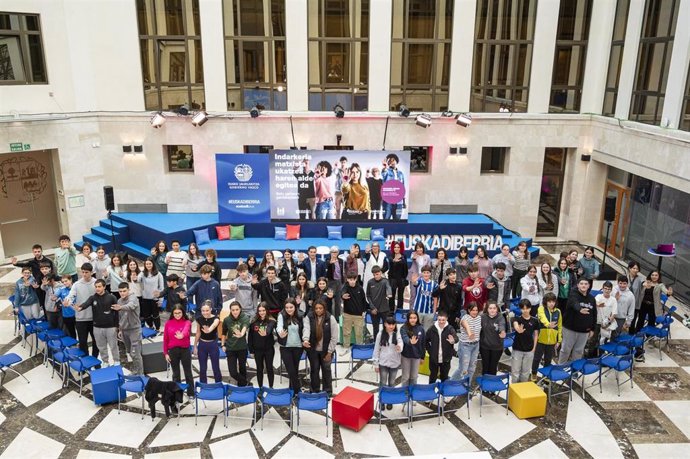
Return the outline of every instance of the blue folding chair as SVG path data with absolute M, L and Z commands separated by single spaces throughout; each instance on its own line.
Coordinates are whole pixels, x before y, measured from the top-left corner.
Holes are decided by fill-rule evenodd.
M 569 364 L 564 364 L 560 365 L 550 365 L 541 368 L 537 371 L 543 376 L 539 383 L 543 383 L 546 379 L 549 381 L 547 394 L 548 396 L 547 400 L 550 404 L 552 396 L 567 394 L 569 395 L 569 399 L 572 400 L 572 373 Z M 561 391 L 554 391 L 554 385 L 558 383 L 561 387 Z
M 299 433 L 300 419 L 300 410 L 311 411 L 325 411 L 326 437 L 328 437 L 329 409 L 328 405 L 329 399 L 327 392 L 319 392 L 317 393 L 298 393 L 295 400 L 296 416 L 296 432 Z
M 409 310 L 405 310 L 398 309 L 395 313 L 395 319 L 397 324 L 402 324 L 406 323 L 407 317 Z
M 378 411 L 379 427 L 381 431 L 382 421 L 382 413 L 383 411 L 382 406 L 389 404 L 394 405 L 404 405 L 410 403 L 410 395 L 408 386 L 394 387 L 384 386 L 380 386 L 378 393 L 379 397 L 378 401 L 379 407 Z M 407 419 L 409 429 L 409 408 L 407 411 L 407 416 L 394 418 L 395 417 L 389 417 L 389 419 Z
M 507 374 L 491 375 L 485 374 L 476 378 L 480 391 L 480 417 L 482 416 L 483 396 L 483 392 L 497 392 L 506 391 L 506 400 L 505 404 L 506 408 L 506 415 L 508 415 L 508 402 L 510 379 L 510 374 L 506 373 Z M 499 406 L 505 405 L 501 403 L 497 405 Z
M 120 414 L 121 403 L 122 399 L 121 395 L 122 391 L 134 393 L 141 399 L 141 418 L 144 419 L 145 405 L 144 407 L 145 397 L 144 398 L 145 388 L 149 378 L 143 375 L 123 375 L 118 373 L 118 387 L 123 390 L 118 390 L 118 414 Z
M 351 346 L 350 359 L 350 380 L 353 381 L 353 375 L 354 361 L 367 361 L 371 362 L 373 358 L 374 344 L 354 344 Z
M 600 358 L 593 358 L 587 359 L 583 358 L 574 361 L 570 363 L 571 374 L 573 379 L 578 380 L 582 377 L 581 387 L 582 385 L 582 396 L 584 399 L 586 386 L 585 381 L 585 376 L 599 373 L 601 368 Z M 597 383 L 593 383 L 588 387 L 593 387 L 597 385 L 601 385 L 601 380 Z
M 667 348 L 670 337 L 670 327 L 674 320 L 672 314 L 677 308 L 673 305 L 666 314 L 656 319 L 656 325 L 647 325 L 641 329 L 645 336 L 645 342 L 649 342 L 652 345 L 656 343 L 659 349 L 659 359 L 663 360 L 662 349 L 662 343 L 664 340 Z
M 22 358 L 18 354 L 14 353 L 8 353 L 0 356 L 0 389 L 2 386 L 2 384 L 6 375 L 7 371 L 11 371 L 13 373 L 22 377 L 27 383 L 31 383 L 24 375 L 12 367 L 22 362 Z
M 227 386 L 226 406 L 228 414 L 232 404 L 236 408 L 242 405 L 252 405 L 253 409 L 252 419 L 252 428 L 255 428 L 257 412 L 256 405 L 260 389 L 252 386 L 243 386 L 243 387 L 232 385 Z M 250 419 L 245 417 L 233 416 L 238 419 Z
M 22 336 L 23 342 L 23 346 L 25 349 L 28 342 L 28 336 L 34 336 L 44 329 L 46 322 L 36 319 L 27 319 L 24 314 L 21 308 L 17 308 L 18 320 L 21 327 L 23 327 L 23 332 Z M 32 355 L 34 351 L 33 343 L 29 343 L 29 355 Z M 37 341 L 36 337 L 36 348 L 38 348 Z
M 79 376 L 79 392 L 80 398 L 82 395 L 84 374 L 92 370 L 96 367 L 101 365 L 103 363 L 99 359 L 89 355 L 85 355 L 80 357 L 72 358 L 70 360 L 67 367 L 66 367 L 68 371 L 72 370 L 76 371 Z M 69 372 L 67 378 L 67 381 L 69 381 Z
M 61 330 L 56 328 L 54 329 L 48 329 L 40 331 L 36 334 L 37 340 L 37 354 L 38 352 L 38 342 L 44 342 L 43 360 L 43 364 L 46 365 L 48 360 L 49 348 L 47 344 L 50 340 L 62 338 L 66 334 Z
M 151 328 L 147 327 L 143 327 L 141 328 L 142 332 L 142 339 L 148 341 L 152 343 L 153 342 L 153 338 L 157 336 L 158 332 L 155 330 Z
M 612 370 L 615 371 L 616 380 L 618 391 L 618 395 L 620 398 L 620 386 L 630 381 L 632 389 L 633 385 L 633 362 L 634 348 L 630 348 L 630 352 L 624 355 L 611 355 L 603 356 L 600 361 L 601 362 L 599 374 L 600 388 L 600 392 L 602 392 L 603 381 L 602 377 Z M 629 370 L 629 378 L 622 382 L 620 382 L 620 373 L 624 373 Z M 607 370 L 603 371 L 604 367 Z
M 8 296 L 8 300 L 12 306 L 12 312 L 14 323 L 14 335 L 16 336 L 19 334 L 20 330 L 20 324 L 18 318 L 18 313 L 19 309 L 15 307 L 14 306 L 15 294 Z
M 414 416 L 414 402 L 431 402 L 436 401 L 437 405 L 436 410 L 436 414 L 438 418 L 438 422 L 440 425 L 441 407 L 440 409 L 441 403 L 439 399 L 440 395 L 439 390 L 439 383 L 434 383 L 428 384 L 416 384 L 409 386 L 409 393 L 410 403 L 408 404 L 409 414 L 408 418 L 410 427 L 414 426 L 412 423 Z M 422 414 L 418 416 L 426 416 L 433 415 L 433 413 L 429 414 Z
M 220 400 L 223 402 L 223 408 L 222 410 L 224 418 L 224 426 L 227 426 L 227 405 L 226 401 L 227 391 L 227 386 L 223 383 L 207 383 L 195 382 L 195 427 L 197 424 L 199 400 L 205 401 Z
M 53 339 L 47 342 L 47 347 L 48 351 L 45 353 L 50 355 L 46 363 L 52 362 L 52 370 L 51 379 L 54 377 L 56 366 L 59 368 L 59 373 L 61 377 L 63 386 L 65 386 L 67 382 L 67 367 L 71 360 L 86 356 L 85 352 L 80 349 L 75 347 L 70 347 L 78 343 L 72 337 L 62 337 L 64 338 Z
M 293 405 L 292 401 L 294 394 L 293 390 L 289 388 L 276 389 L 265 387 L 260 388 L 259 398 L 261 411 L 261 430 L 263 430 L 264 418 L 265 418 L 264 411 L 264 407 L 287 407 L 289 412 L 290 426 L 290 430 L 292 430 L 292 411 Z
M 460 409 L 446 410 L 445 407 L 445 397 L 459 397 L 466 396 L 467 402 L 468 420 L 470 417 L 470 404 L 471 396 L 469 376 L 465 376 L 459 380 L 452 380 L 448 379 L 440 383 L 439 388 L 440 402 L 440 415 L 443 422 L 445 422 L 445 413 L 448 412 L 458 411 Z

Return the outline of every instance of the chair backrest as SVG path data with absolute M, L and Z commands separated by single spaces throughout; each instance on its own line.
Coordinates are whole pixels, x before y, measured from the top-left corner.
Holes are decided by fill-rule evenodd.
M 227 389 L 227 397 L 229 401 L 236 403 L 245 403 L 243 404 L 251 403 L 257 399 L 260 389 L 256 387 L 252 386 L 246 386 L 242 387 L 233 385 L 228 385 L 226 391 Z
M 370 344 L 358 345 L 356 344 L 351 346 L 351 355 L 353 360 L 368 360 L 373 358 L 374 344 Z
M 267 405 L 280 406 L 288 406 L 292 403 L 292 399 L 294 395 L 293 389 L 288 388 L 282 388 L 278 389 L 265 387 L 260 388 L 259 397 L 261 402 Z
M 465 376 L 459 380 L 454 380 L 448 379 L 440 383 L 439 387 L 439 391 L 442 396 L 457 396 L 466 394 L 469 390 L 469 376 Z
M 227 386 L 222 383 L 207 383 L 195 382 L 195 394 L 197 398 L 204 400 L 222 400 L 226 396 L 227 390 Z
M 328 402 L 329 398 L 327 392 L 321 392 L 317 393 L 297 393 L 297 405 L 298 409 L 313 411 L 320 410 L 326 410 L 328 406 Z
M 439 383 L 433 383 L 429 384 L 415 384 L 409 387 L 409 394 L 411 399 L 417 401 L 427 401 L 436 399 L 439 395 Z
M 407 386 L 397 387 L 381 386 L 379 389 L 379 402 L 383 404 L 398 404 L 407 403 L 410 398 L 409 391 Z
M 617 361 L 615 367 L 616 370 L 621 371 L 628 368 L 632 365 L 633 354 L 628 354 L 626 355 L 622 355 Z
M 62 351 L 64 349 L 64 345 L 60 339 L 50 339 L 47 343 L 48 347 L 54 352 Z
M 118 373 L 118 383 L 120 387 L 126 383 L 130 383 L 129 386 L 129 392 L 144 392 L 146 384 L 144 376 L 140 375 L 122 375 Z
M 503 386 L 507 387 L 509 383 L 510 379 L 510 374 L 506 373 L 505 374 L 491 375 L 485 374 L 477 378 L 480 386 L 484 383 L 499 383 L 503 384 Z

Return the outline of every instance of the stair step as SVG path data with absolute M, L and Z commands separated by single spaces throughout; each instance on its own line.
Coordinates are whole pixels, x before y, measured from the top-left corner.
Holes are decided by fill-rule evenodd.
M 118 230 L 124 230 L 129 229 L 127 225 L 122 223 L 115 220 L 112 220 L 112 225 L 113 229 Z M 101 219 L 99 222 L 100 226 L 110 229 L 111 225 L 110 220 L 106 218 L 107 219 Z

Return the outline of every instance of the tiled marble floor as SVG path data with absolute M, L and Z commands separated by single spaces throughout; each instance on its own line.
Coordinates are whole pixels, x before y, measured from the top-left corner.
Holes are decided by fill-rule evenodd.
M 463 402 L 455 401 L 448 408 L 463 408 L 448 415 L 440 425 L 435 417 L 418 418 L 410 429 L 404 421 L 385 421 L 381 431 L 374 420 L 359 433 L 330 424 L 327 435 L 322 414 L 302 413 L 299 434 L 289 429 L 287 411 L 271 409 L 266 414 L 264 429 L 241 417 L 251 417 L 251 409 L 245 406 L 229 413 L 228 426 L 224 427 L 220 406 L 210 402 L 199 408 L 203 415 L 194 426 L 194 407 L 190 403 L 183 407 L 179 427 L 175 419 L 141 417 L 140 400 L 131 397 L 118 415 L 116 406 L 97 407 L 92 403 L 89 389 L 81 399 L 74 387 L 64 389 L 36 357 L 30 357 L 14 335 L 8 303 L 4 297 L 0 299 L 0 352 L 17 352 L 27 360 L 18 367 L 32 383 L 9 374 L 0 391 L 0 458 L 39 457 L 117 458 L 122 457 L 171 458 L 246 457 L 250 458 L 373 457 L 461 458 L 514 457 L 523 459 L 577 457 L 674 458 L 687 457 L 690 450 L 690 330 L 674 322 L 670 346 L 662 350 L 662 360 L 658 358 L 658 349 L 652 349 L 645 364 L 636 365 L 633 386 L 624 384 L 618 397 L 613 376 L 605 378 L 601 394 L 598 386 L 587 389 L 583 399 L 579 384 L 571 402 L 563 396 L 551 403 L 546 417 L 522 421 L 487 399 L 480 418 L 477 400 L 472 402 L 469 419 Z M 336 393 L 349 385 L 374 393 L 376 389 L 376 375 L 369 364 L 356 366 L 351 382 L 347 357 L 340 357 Z M 7 291 L 18 275 L 16 268 L 0 267 L 0 291 Z M 276 377 L 276 387 L 285 387 L 288 379 Z M 419 404 L 414 412 L 427 413 L 433 411 Z M 253 364 L 250 360 L 250 376 L 255 384 Z M 227 379 L 227 367 L 222 363 L 223 374 Z

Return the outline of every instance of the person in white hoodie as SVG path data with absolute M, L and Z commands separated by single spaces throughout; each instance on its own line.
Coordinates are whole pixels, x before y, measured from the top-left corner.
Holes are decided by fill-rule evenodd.
M 82 277 L 74 283 L 67 298 L 62 302 L 66 306 L 74 306 L 83 304 L 88 298 L 95 294 L 95 279 L 93 274 L 94 268 L 90 263 L 84 263 L 81 268 Z M 92 346 L 92 357 L 98 357 L 99 353 L 94 334 L 93 327 L 93 313 L 92 308 L 87 308 L 82 310 L 77 310 L 75 315 L 77 336 L 79 341 L 79 349 L 88 355 L 88 337 L 91 336 Z
M 380 373 L 379 385 L 393 387 L 396 379 L 398 370 L 401 365 L 401 354 L 403 347 L 402 337 L 396 327 L 396 321 L 394 317 L 387 317 L 381 330 L 376 337 L 373 355 L 373 362 L 377 373 Z M 385 406 L 381 405 L 380 410 L 382 411 L 386 409 L 390 410 L 393 408 L 391 404 Z
M 617 324 L 617 328 L 612 334 L 613 338 L 622 333 L 629 333 L 635 313 L 636 301 L 635 296 L 629 288 L 628 276 L 623 275 L 619 275 L 617 281 L 617 285 L 614 289 L 613 295 L 617 301 L 617 307 L 615 317 Z
M 526 275 L 520 279 L 520 284 L 522 289 L 520 298 L 529 300 L 530 304 L 532 305 L 531 316 L 536 317 L 538 308 L 542 301 L 543 295 L 543 290 L 537 278 L 537 267 L 534 265 L 530 265 Z

